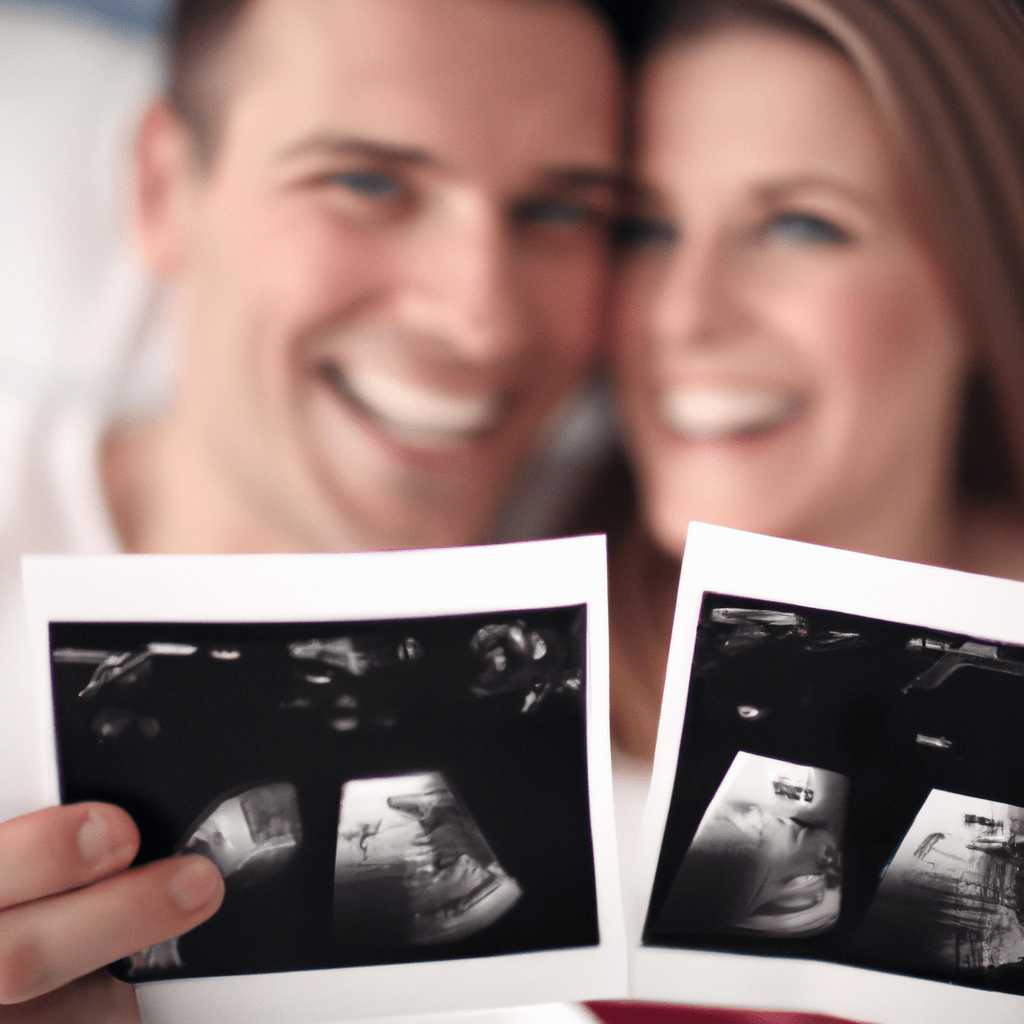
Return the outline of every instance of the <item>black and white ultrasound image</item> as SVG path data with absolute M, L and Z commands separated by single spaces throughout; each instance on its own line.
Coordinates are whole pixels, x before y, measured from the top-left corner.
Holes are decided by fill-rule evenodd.
M 179 939 L 143 950 L 119 964 L 116 972 L 130 981 L 272 972 L 497 955 L 598 944 L 597 901 L 589 813 L 586 737 L 586 607 L 573 607 L 372 622 L 250 624 L 52 623 L 50 640 L 61 788 L 63 801 L 104 800 L 127 808 L 141 828 L 140 864 L 175 853 L 201 853 L 215 862 L 226 880 L 225 904 L 210 921 Z
M 821 959 L 1024 995 L 1024 745 L 1018 740 L 1024 716 L 1024 647 L 824 610 L 708 593 L 702 602 L 676 778 L 644 931 L 645 945 Z

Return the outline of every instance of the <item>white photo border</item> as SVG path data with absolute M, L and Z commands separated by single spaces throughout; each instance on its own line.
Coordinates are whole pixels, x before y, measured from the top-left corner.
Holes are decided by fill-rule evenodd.
M 873 1024 L 931 1024 L 936 1020 L 984 1019 L 989 1024 L 1018 1024 L 1024 1011 L 1024 997 L 821 961 L 705 951 L 644 947 L 641 938 L 672 797 L 701 605 L 707 592 L 829 610 L 1024 645 L 1024 584 L 749 533 L 695 522 L 690 524 L 676 604 L 652 780 L 640 832 L 636 862 L 635 893 L 627 923 L 632 997 L 652 1001 L 831 1014 Z
M 589 790 L 600 943 L 596 946 L 481 958 L 254 975 L 147 982 L 136 987 L 144 1018 L 151 1022 L 209 1019 L 231 1024 L 296 1024 L 390 1015 L 621 997 L 626 993 L 626 954 L 613 813 L 609 728 L 607 570 L 603 535 L 556 540 L 450 549 L 324 555 L 98 556 L 25 556 L 23 572 L 35 680 L 31 704 L 46 706 L 47 778 L 24 780 L 26 795 L 45 793 L 45 804 L 60 800 L 50 682 L 49 626 L 51 622 L 205 622 L 248 623 L 382 620 L 586 604 L 588 625 L 586 707 Z

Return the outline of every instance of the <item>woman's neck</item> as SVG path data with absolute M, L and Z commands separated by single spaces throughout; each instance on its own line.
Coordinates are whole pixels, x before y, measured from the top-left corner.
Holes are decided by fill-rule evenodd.
M 635 520 L 617 536 L 610 539 L 609 560 L 609 604 L 611 632 L 612 703 L 612 739 L 621 750 L 649 760 L 653 754 L 679 575 L 680 562 L 657 548 L 639 521 Z

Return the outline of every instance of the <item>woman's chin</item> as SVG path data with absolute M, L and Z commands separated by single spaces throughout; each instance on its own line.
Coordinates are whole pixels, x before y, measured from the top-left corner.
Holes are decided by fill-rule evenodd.
M 729 495 L 723 495 L 717 501 L 698 486 L 655 486 L 645 489 L 643 499 L 643 515 L 648 531 L 661 549 L 676 557 L 682 557 L 690 522 L 698 522 L 745 531 L 800 540 L 808 540 L 806 525 L 801 526 L 801 517 L 791 508 L 774 507 L 766 498 L 769 489 L 764 486 L 737 488 Z

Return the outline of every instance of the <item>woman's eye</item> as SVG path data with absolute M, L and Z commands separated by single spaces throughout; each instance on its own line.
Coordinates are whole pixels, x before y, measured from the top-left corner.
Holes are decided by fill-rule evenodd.
M 330 177 L 332 181 L 350 191 L 369 198 L 385 200 L 395 199 L 401 196 L 403 191 L 402 185 L 391 176 L 375 171 L 360 170 L 336 173 Z
M 678 230 L 670 222 L 648 217 L 628 217 L 622 219 L 616 224 L 615 239 L 619 248 L 626 250 L 649 247 L 669 246 L 678 240 Z
M 784 213 L 773 218 L 767 226 L 766 233 L 772 237 L 788 243 L 801 244 L 832 244 L 850 241 L 846 232 L 826 219 L 811 214 L 795 213 Z

